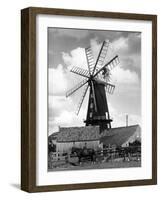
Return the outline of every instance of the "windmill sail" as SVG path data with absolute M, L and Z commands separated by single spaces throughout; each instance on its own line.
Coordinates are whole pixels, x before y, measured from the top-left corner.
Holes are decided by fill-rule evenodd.
M 115 87 L 114 85 L 108 83 L 106 86 L 106 90 L 109 94 L 113 94 Z
M 94 109 L 96 113 L 97 111 L 97 106 L 96 99 L 94 86 L 93 82 L 91 82 L 92 86 L 92 91 L 94 103 Z
M 78 90 L 79 89 L 88 82 L 88 79 L 83 79 L 83 81 L 79 82 L 76 86 L 71 89 L 66 93 L 66 97 L 68 97 Z
M 76 113 L 78 115 L 84 100 L 86 94 L 88 89 L 88 85 L 86 85 L 82 95 L 79 103 L 78 106 Z
M 94 74 L 94 78 L 95 77 L 101 72 L 103 72 L 106 68 L 110 68 L 110 69 L 115 67 L 119 62 L 118 55 L 117 55 L 107 63 Z
M 109 42 L 104 41 L 101 48 L 99 53 L 94 67 L 92 75 L 93 74 L 94 76 L 95 70 L 97 72 L 104 63 L 104 62 L 107 52 L 109 44 Z
M 118 55 L 114 57 L 111 62 L 104 65 L 104 69 L 107 69 L 107 71 L 111 70 L 119 64 L 119 59 Z
M 89 78 L 89 74 L 88 70 L 80 68 L 81 67 L 73 67 L 70 71 L 74 73 L 84 77 Z
M 87 48 L 85 48 L 86 57 L 89 71 L 90 75 L 92 74 L 95 62 L 94 61 L 94 60 L 91 48 L 89 47 Z

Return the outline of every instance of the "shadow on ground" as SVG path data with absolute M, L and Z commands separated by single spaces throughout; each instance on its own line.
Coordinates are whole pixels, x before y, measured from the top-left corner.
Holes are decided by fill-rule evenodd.
M 20 184 L 16 183 L 11 183 L 10 185 L 15 188 L 18 189 L 20 189 Z

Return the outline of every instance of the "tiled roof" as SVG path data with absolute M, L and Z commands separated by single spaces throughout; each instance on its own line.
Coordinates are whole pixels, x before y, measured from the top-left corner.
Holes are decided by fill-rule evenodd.
M 139 125 L 133 125 L 135 126 L 121 127 L 117 128 L 113 128 L 109 130 L 104 131 L 101 135 L 102 135 L 100 140 L 103 144 L 107 145 L 111 144 L 109 145 L 115 145 L 120 146 L 126 142 L 130 137 L 134 135 L 138 128 L 139 133 L 138 133 L 140 136 L 140 132 L 141 130 Z
M 52 134 L 48 137 L 48 140 L 56 140 L 58 133 L 59 132 L 56 132 Z
M 65 127 L 63 128 L 61 127 L 57 137 L 57 142 L 66 142 L 83 141 L 90 141 L 99 140 L 100 136 L 99 138 L 99 126 L 86 126 L 84 127 L 75 127 L 65 128 Z

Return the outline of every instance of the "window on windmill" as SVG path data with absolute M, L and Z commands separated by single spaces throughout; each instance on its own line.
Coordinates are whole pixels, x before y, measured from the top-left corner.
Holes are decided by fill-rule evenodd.
M 102 121 L 103 120 L 106 119 L 106 116 L 101 116 Z
M 93 103 L 91 103 L 90 106 L 91 110 L 93 107 Z
M 90 112 L 90 118 L 92 118 L 92 114 L 94 113 Z

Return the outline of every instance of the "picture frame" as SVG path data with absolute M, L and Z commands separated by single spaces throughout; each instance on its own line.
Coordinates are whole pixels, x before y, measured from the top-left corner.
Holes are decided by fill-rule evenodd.
M 157 184 L 157 16 L 155 15 L 144 14 L 122 13 L 76 10 L 48 8 L 29 7 L 21 10 L 21 189 L 28 192 L 37 192 L 56 191 L 69 190 L 90 189 L 133 186 L 146 185 L 153 185 Z M 39 136 L 37 132 L 38 115 L 37 112 L 37 100 L 38 96 L 37 83 L 38 76 L 37 59 L 38 54 L 37 50 L 39 47 L 37 40 L 39 36 L 37 32 L 37 28 L 41 21 L 37 21 L 37 16 L 45 16 L 49 18 L 53 16 L 60 17 L 62 21 L 67 18 L 77 18 L 85 20 L 89 17 L 92 21 L 96 19 L 104 21 L 111 19 L 114 20 L 120 20 L 139 22 L 139 21 L 143 22 L 151 23 L 151 57 L 152 63 L 148 64 L 151 66 L 151 85 L 152 91 L 150 104 L 152 107 L 152 111 L 150 112 L 152 125 L 150 130 L 148 130 L 151 137 L 152 138 L 150 142 L 151 146 L 151 164 L 150 168 L 151 172 L 151 178 L 144 178 L 124 180 L 104 181 L 96 181 L 69 183 L 64 182 L 55 184 L 53 178 L 53 184 L 47 184 L 44 180 L 44 184 L 37 185 L 38 172 L 37 167 L 37 162 L 38 156 L 37 152 L 38 146 L 37 141 Z M 146 71 L 142 77 L 147 75 Z M 81 173 L 78 170 L 77 174 Z

